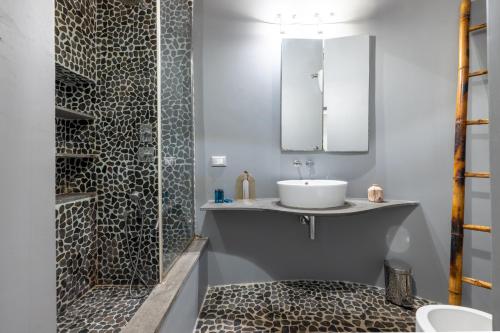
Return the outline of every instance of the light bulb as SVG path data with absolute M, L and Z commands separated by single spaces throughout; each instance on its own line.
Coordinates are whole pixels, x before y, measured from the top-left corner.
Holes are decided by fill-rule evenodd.
M 280 29 L 280 34 L 285 34 L 285 30 L 283 24 L 283 19 L 282 14 L 278 14 L 277 16 L 279 21 Z

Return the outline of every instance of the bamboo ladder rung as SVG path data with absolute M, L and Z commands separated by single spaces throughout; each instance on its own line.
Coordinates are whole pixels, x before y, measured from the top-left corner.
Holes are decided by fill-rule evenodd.
M 469 73 L 468 77 L 474 77 L 479 76 L 486 75 L 488 74 L 488 70 L 486 69 L 482 69 L 477 71 L 471 72 Z
M 468 178 L 490 178 L 490 173 L 488 172 L 465 172 L 464 176 Z
M 490 282 L 485 281 L 468 277 L 463 277 L 462 280 L 465 284 L 466 283 L 483 288 L 488 289 L 492 289 L 492 283 Z
M 485 29 L 487 28 L 487 24 L 485 23 L 480 24 L 474 25 L 469 27 L 469 32 L 473 32 L 479 30 Z
M 489 124 L 489 120 L 487 119 L 477 119 L 473 120 L 468 120 L 466 121 L 466 125 L 485 125 Z
M 477 225 L 468 224 L 464 224 L 463 227 L 463 228 L 468 230 L 475 231 L 491 233 L 491 227 L 487 226 Z

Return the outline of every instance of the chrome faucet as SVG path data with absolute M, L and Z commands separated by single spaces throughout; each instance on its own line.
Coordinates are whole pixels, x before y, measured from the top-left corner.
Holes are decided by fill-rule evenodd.
M 313 173 L 314 161 L 309 159 L 305 161 L 305 165 L 308 169 L 309 173 L 309 178 L 311 179 L 313 175 Z M 302 161 L 298 160 L 294 160 L 293 162 L 293 166 L 297 168 L 299 175 L 299 179 L 302 180 L 303 178 L 301 170 L 301 168 L 303 165 Z
M 302 162 L 303 161 L 298 160 L 294 160 L 293 162 L 293 166 L 297 169 L 300 181 L 301 180 L 303 179 L 303 178 L 301 170 Z
M 307 159 L 309 160 L 306 160 L 305 164 L 308 169 L 309 173 L 309 179 L 312 179 L 313 177 L 314 165 L 315 165 L 313 160 Z

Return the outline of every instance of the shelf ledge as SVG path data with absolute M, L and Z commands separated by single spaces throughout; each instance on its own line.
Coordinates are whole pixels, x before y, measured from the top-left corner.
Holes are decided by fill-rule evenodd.
M 67 84 L 75 84 L 94 85 L 96 84 L 96 80 L 92 78 L 86 76 L 82 74 L 63 65 L 56 62 L 56 80 L 59 81 L 64 82 Z
M 87 193 L 72 193 L 62 194 L 56 195 L 56 205 L 60 205 L 69 203 L 73 203 L 79 201 L 87 200 L 98 197 L 96 192 L 89 192 Z
M 94 117 L 80 111 L 77 111 L 65 108 L 60 106 L 56 106 L 55 109 L 56 110 L 55 114 L 56 118 L 67 120 L 94 120 Z
M 232 203 L 217 204 L 211 201 L 203 205 L 200 209 L 203 211 L 268 211 L 288 213 L 297 215 L 318 216 L 339 216 L 361 214 L 367 212 L 386 208 L 410 206 L 416 206 L 420 203 L 416 201 L 396 200 L 387 200 L 381 203 L 375 203 L 371 202 L 366 199 L 352 198 L 347 198 L 345 206 L 329 209 L 301 209 L 286 207 L 280 204 L 279 198 L 263 198 L 252 200 L 237 200 Z

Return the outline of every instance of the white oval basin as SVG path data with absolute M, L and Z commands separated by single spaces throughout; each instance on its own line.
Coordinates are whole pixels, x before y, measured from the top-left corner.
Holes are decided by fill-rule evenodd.
M 416 313 L 416 332 L 467 332 L 488 331 L 492 331 L 492 315 L 488 313 L 474 309 L 465 307 L 449 305 L 428 305 L 419 308 Z
M 335 180 L 287 180 L 278 182 L 280 200 L 282 205 L 290 207 L 308 209 L 322 209 L 338 207 L 344 205 L 346 196 L 347 182 Z

